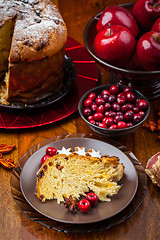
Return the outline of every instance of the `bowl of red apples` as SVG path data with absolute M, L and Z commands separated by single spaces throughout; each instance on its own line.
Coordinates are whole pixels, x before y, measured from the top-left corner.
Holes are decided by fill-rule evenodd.
M 133 3 L 118 5 L 111 5 L 106 7 L 103 11 L 92 18 L 87 25 L 84 32 L 84 42 L 87 49 L 90 54 L 99 65 L 105 69 L 111 72 L 111 77 L 113 82 L 124 85 L 131 86 L 139 91 L 149 99 L 153 99 L 160 96 L 160 0 L 138 0 L 134 5 Z
M 150 111 L 150 106 L 147 98 L 136 90 L 129 86 L 115 85 L 107 84 L 109 85 L 104 85 L 98 86 L 90 90 L 83 95 L 79 102 L 79 106 L 78 107 L 79 113 L 82 118 L 92 130 L 102 135 L 110 137 L 120 137 L 127 134 L 131 133 L 137 130 L 141 126 L 148 116 Z

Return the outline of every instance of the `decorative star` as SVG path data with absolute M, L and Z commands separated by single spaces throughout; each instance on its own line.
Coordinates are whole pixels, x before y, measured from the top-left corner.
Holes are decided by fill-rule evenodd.
M 74 152 L 78 154 L 78 155 L 85 156 L 86 154 L 85 148 L 82 148 L 76 147 L 76 150 Z
M 58 154 L 63 154 L 67 155 L 67 156 L 71 154 L 71 148 L 66 149 L 65 147 L 62 147 L 62 150 L 57 150 Z
M 91 151 L 88 153 L 92 156 L 90 157 L 96 157 L 101 158 L 100 151 L 95 151 L 93 148 L 92 151 Z

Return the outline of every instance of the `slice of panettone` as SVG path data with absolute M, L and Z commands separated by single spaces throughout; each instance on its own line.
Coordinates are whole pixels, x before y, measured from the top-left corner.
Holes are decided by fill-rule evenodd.
M 87 156 L 81 156 L 76 153 L 72 153 L 67 156 L 66 154 L 58 154 L 46 160 L 39 170 L 37 174 L 37 190 L 36 195 L 43 203 L 48 199 L 57 199 L 58 203 L 65 201 L 63 197 L 68 197 L 71 195 L 74 199 L 78 199 L 82 196 L 85 196 L 89 191 L 93 191 L 98 196 L 99 200 L 104 201 L 110 201 L 110 196 L 116 195 L 121 187 L 118 183 L 123 176 L 124 168 L 117 157 L 101 156 L 103 157 L 92 157 L 88 154 Z

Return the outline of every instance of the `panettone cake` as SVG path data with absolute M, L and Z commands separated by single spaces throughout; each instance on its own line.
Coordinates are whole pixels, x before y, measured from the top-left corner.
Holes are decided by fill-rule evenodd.
M 67 38 L 67 31 L 66 26 L 59 11 L 51 0 L 0 0 L 0 85 L 0 104 L 6 104 L 12 102 L 32 103 L 52 94 L 59 90 L 62 85 L 65 50 L 65 45 Z

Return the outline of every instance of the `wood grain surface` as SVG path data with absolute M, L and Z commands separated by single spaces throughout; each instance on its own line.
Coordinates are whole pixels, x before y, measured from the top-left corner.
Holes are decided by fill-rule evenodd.
M 160 239 L 160 189 L 152 184 L 148 177 L 147 190 L 147 194 L 143 202 L 136 212 L 128 219 L 122 223 L 108 230 L 102 232 L 82 234 L 68 233 L 70 234 L 61 233 L 54 230 L 48 229 L 34 222 L 26 216 L 18 207 L 12 197 L 10 184 L 11 172 L 6 170 L 0 166 L 0 239 L 3 240 L 72 240 L 89 240 L 87 239 L 97 240 L 156 240 Z M 12 144 L 16 144 L 16 148 L 9 156 L 17 162 L 18 160 L 28 149 L 41 141 L 54 136 L 71 133 L 93 133 L 80 117 L 77 111 L 74 114 L 58 122 L 45 126 L 31 129 L 15 130 L 8 130 L 0 129 L 0 143 Z M 83 44 L 83 35 L 86 24 L 93 16 L 103 10 L 107 5 L 124 3 L 129 1 L 111 0 L 106 1 L 102 0 L 69 0 L 65 1 L 58 1 L 58 6 L 65 21 L 68 29 L 68 35 L 82 44 Z M 145 168 L 147 161 L 151 156 L 160 151 L 160 143 L 157 138 L 157 133 L 152 133 L 140 127 L 136 132 L 127 136 L 115 140 L 125 146 L 139 159 Z M 155 120 L 160 107 L 160 99 L 150 101 L 151 107 L 151 111 L 148 119 Z M 109 73 L 103 71 L 101 83 L 109 83 Z

